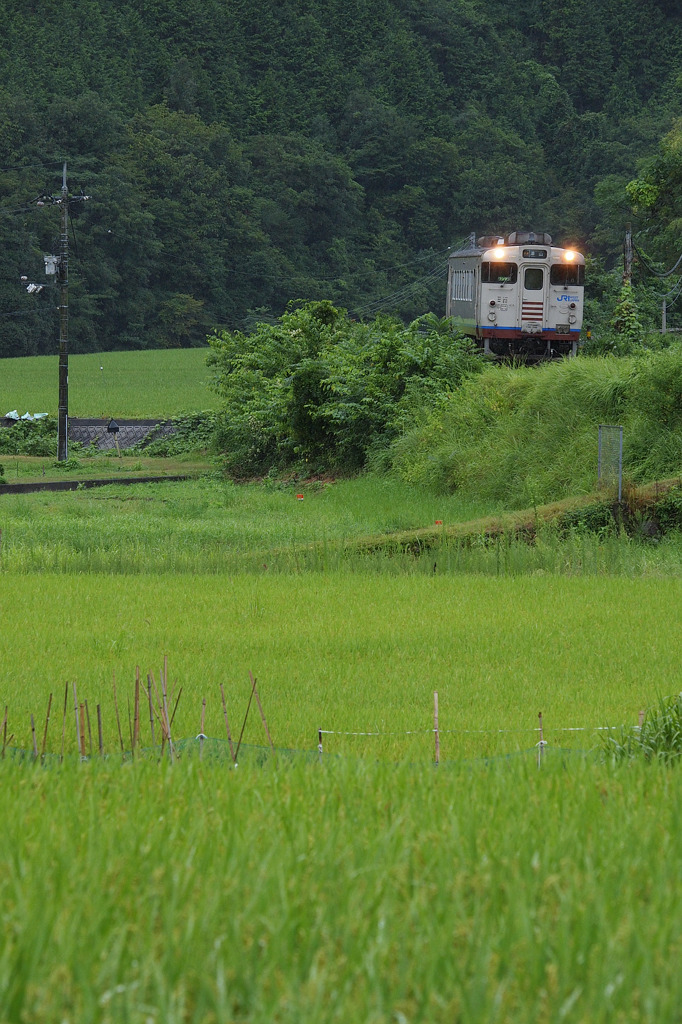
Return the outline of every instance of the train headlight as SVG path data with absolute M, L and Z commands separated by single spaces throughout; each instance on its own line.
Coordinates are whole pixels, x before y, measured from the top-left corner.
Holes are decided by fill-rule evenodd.
M 499 247 L 493 250 L 493 254 L 496 259 L 503 259 L 505 254 L 504 248 Z
M 488 320 L 492 322 L 496 321 L 496 312 L 491 310 L 488 314 Z
M 577 253 L 570 250 L 566 250 L 564 254 L 564 259 L 570 263 L 576 259 Z
M 568 316 L 568 321 L 570 324 L 574 324 L 576 322 L 577 318 L 574 314 L 572 314 Z

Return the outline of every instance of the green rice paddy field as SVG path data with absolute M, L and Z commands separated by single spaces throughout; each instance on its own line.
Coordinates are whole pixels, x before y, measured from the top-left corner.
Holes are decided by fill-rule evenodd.
M 479 516 L 496 510 L 369 477 L 354 481 L 236 487 L 217 478 L 63 494 L 0 495 L 0 717 L 8 708 L 0 773 L 0 1022 L 314 1024 L 461 1024 L 679 1022 L 682 1002 L 682 783 L 678 768 L 635 760 L 618 766 L 604 754 L 606 727 L 634 726 L 640 710 L 680 690 L 682 547 L 672 535 L 655 547 L 619 538 L 543 537 L 534 549 L 512 542 L 463 549 L 445 544 L 420 557 L 391 548 L 365 557 L 352 548 L 356 538 Z M 176 758 L 152 744 L 147 713 L 136 759 L 129 752 L 136 666 L 159 687 L 166 657 Z M 220 686 L 234 739 L 241 734 L 253 672 L 277 756 L 272 757 L 257 704 L 252 704 L 236 769 L 229 758 Z M 78 756 L 75 707 L 86 704 L 92 727 L 84 761 Z M 33 759 L 32 715 L 39 750 L 52 693 L 45 759 Z M 440 765 L 435 766 L 434 690 L 439 696 Z M 102 713 L 104 758 L 97 753 L 96 706 Z M 539 711 L 547 744 L 539 757 Z
M 207 348 L 126 352 L 110 352 L 69 356 L 69 414 L 73 417 L 167 418 L 188 411 L 215 408 L 217 398 L 205 387 L 209 375 L 206 365 Z M 22 415 L 26 413 L 46 412 L 56 416 L 58 407 L 58 356 L 0 359 L 0 416 L 15 409 Z

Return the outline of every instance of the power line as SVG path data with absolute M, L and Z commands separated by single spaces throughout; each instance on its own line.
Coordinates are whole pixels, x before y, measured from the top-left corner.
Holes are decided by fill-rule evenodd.
M 412 294 L 420 288 L 442 277 L 447 269 L 448 261 L 443 261 L 428 274 L 392 293 L 371 301 L 355 308 L 353 312 L 357 314 L 365 314 L 379 311 L 397 303 Z
M 682 262 L 682 255 L 681 253 L 674 265 L 670 270 L 663 272 L 656 270 L 649 261 L 648 257 L 646 257 L 633 240 L 632 243 L 633 247 L 646 270 L 647 270 L 653 275 L 661 279 L 671 276 Z

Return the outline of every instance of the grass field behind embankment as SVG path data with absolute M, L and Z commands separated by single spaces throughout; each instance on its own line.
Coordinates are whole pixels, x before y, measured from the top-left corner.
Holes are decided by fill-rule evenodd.
M 140 351 L 136 352 L 108 352 L 69 356 L 69 415 L 78 418 L 169 418 L 183 412 L 216 408 L 217 398 L 207 387 L 208 375 L 206 360 L 209 348 Z M 0 359 L 0 416 L 15 409 L 22 415 L 26 412 L 46 412 L 56 416 L 58 409 L 58 355 Z

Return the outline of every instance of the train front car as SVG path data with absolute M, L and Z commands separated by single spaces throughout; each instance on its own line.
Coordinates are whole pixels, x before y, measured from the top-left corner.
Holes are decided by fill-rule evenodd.
M 583 317 L 584 257 L 575 251 L 552 246 L 551 236 L 543 232 L 514 232 L 506 237 L 484 236 L 468 249 L 451 254 L 449 261 L 448 289 L 446 315 L 451 317 L 462 332 L 476 338 L 488 353 L 498 357 L 517 356 L 531 361 L 576 354 Z

